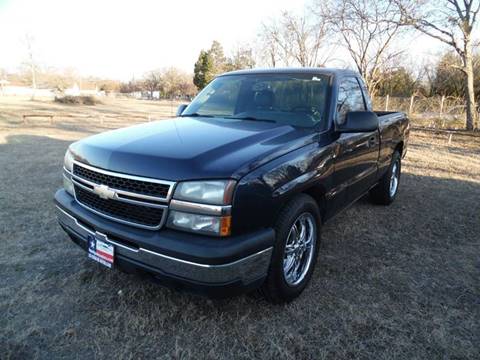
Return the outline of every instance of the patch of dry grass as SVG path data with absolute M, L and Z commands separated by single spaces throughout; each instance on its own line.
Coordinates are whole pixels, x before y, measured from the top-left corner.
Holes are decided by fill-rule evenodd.
M 130 124 L 165 118 L 174 116 L 178 106 L 181 102 L 164 100 L 160 101 L 151 101 L 126 98 L 113 98 L 105 97 L 100 99 L 101 103 L 92 106 L 64 104 L 47 99 L 30 100 L 24 97 L 0 96 L 0 128 L 15 128 L 26 125 L 30 127 L 50 127 L 80 130 L 85 128 L 97 132 L 104 128 L 116 128 Z M 53 124 L 49 115 L 54 115 Z M 36 115 L 30 118 L 29 115 Z M 38 115 L 45 115 L 44 118 Z
M 404 164 L 399 197 L 390 207 L 373 206 L 364 199 L 324 226 L 318 265 L 311 284 L 297 301 L 285 306 L 273 306 L 260 299 L 247 296 L 218 301 L 171 291 L 134 276 L 108 270 L 88 260 L 83 252 L 72 243 L 56 223 L 52 198 L 54 191 L 61 186 L 61 169 L 64 152 L 70 142 L 103 129 L 89 126 L 28 126 L 16 124 L 2 113 L 3 127 L 0 131 L 0 343 L 1 358 L 9 359 L 40 358 L 46 359 L 65 358 L 205 358 L 320 359 L 361 358 L 365 359 L 478 358 L 480 351 L 480 274 L 479 251 L 480 217 L 480 139 L 455 134 L 450 145 L 446 136 L 413 131 L 408 154 Z M 127 108 L 125 113 L 145 111 Z M 149 113 L 155 105 L 145 104 Z

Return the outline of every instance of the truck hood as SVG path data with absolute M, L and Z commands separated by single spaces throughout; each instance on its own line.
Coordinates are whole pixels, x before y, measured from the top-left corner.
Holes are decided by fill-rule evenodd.
M 175 181 L 198 179 L 229 178 L 239 178 L 261 165 L 275 158 L 312 142 L 316 132 L 312 130 L 295 128 L 291 126 L 264 122 L 218 118 L 203 118 L 184 117 L 152 122 L 98 134 L 72 144 L 70 148 L 76 160 L 97 167 L 121 173 Z

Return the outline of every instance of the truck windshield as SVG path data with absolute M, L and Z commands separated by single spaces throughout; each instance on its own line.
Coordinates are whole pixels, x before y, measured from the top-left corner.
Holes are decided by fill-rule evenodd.
M 302 74 L 288 75 L 282 74 L 250 75 L 234 75 L 220 76 L 214 80 L 198 94 L 192 102 L 183 112 L 181 116 L 194 116 L 217 117 L 254 121 L 264 121 L 309 128 L 316 126 L 324 126 L 328 91 L 329 77 L 324 75 Z

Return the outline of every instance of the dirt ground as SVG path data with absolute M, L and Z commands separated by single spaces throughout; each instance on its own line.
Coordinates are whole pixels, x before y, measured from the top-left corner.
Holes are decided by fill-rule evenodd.
M 389 207 L 373 206 L 365 198 L 325 225 L 317 267 L 310 285 L 299 299 L 286 306 L 274 306 L 250 295 L 224 300 L 212 300 L 166 289 L 135 276 L 109 270 L 94 263 L 69 239 L 56 222 L 52 199 L 54 191 L 61 186 L 61 171 L 64 152 L 72 141 L 106 129 L 78 120 L 76 124 L 60 122 L 50 125 L 48 120 L 36 119 L 36 123 L 22 124 L 21 111 L 29 111 L 27 103 L 8 105 L 0 102 L 0 359 L 171 358 L 352 359 L 479 359 L 480 352 L 480 138 L 455 134 L 449 144 L 447 135 L 416 131 L 412 133 L 397 200 Z M 119 115 L 156 113 L 155 103 L 141 104 L 141 110 L 130 100 L 124 103 Z M 107 112 L 115 109 L 114 103 L 87 110 L 98 113 L 105 106 Z M 83 114 L 84 109 L 70 108 L 71 112 Z

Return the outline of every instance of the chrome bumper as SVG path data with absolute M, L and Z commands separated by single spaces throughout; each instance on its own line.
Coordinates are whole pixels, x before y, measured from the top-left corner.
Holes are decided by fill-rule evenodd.
M 272 251 L 271 247 L 236 261 L 229 263 L 217 265 L 204 264 L 187 261 L 162 254 L 142 248 L 133 248 L 119 243 L 110 239 L 106 235 L 96 232 L 97 236 L 101 236 L 103 240 L 115 245 L 115 253 L 124 257 L 144 264 L 157 269 L 164 273 L 185 279 L 191 281 L 214 285 L 240 281 L 244 284 L 249 284 L 266 276 L 270 262 Z M 95 236 L 95 232 L 79 223 L 76 218 L 64 211 L 60 207 L 56 206 L 58 220 L 67 230 L 86 242 L 89 235 Z

